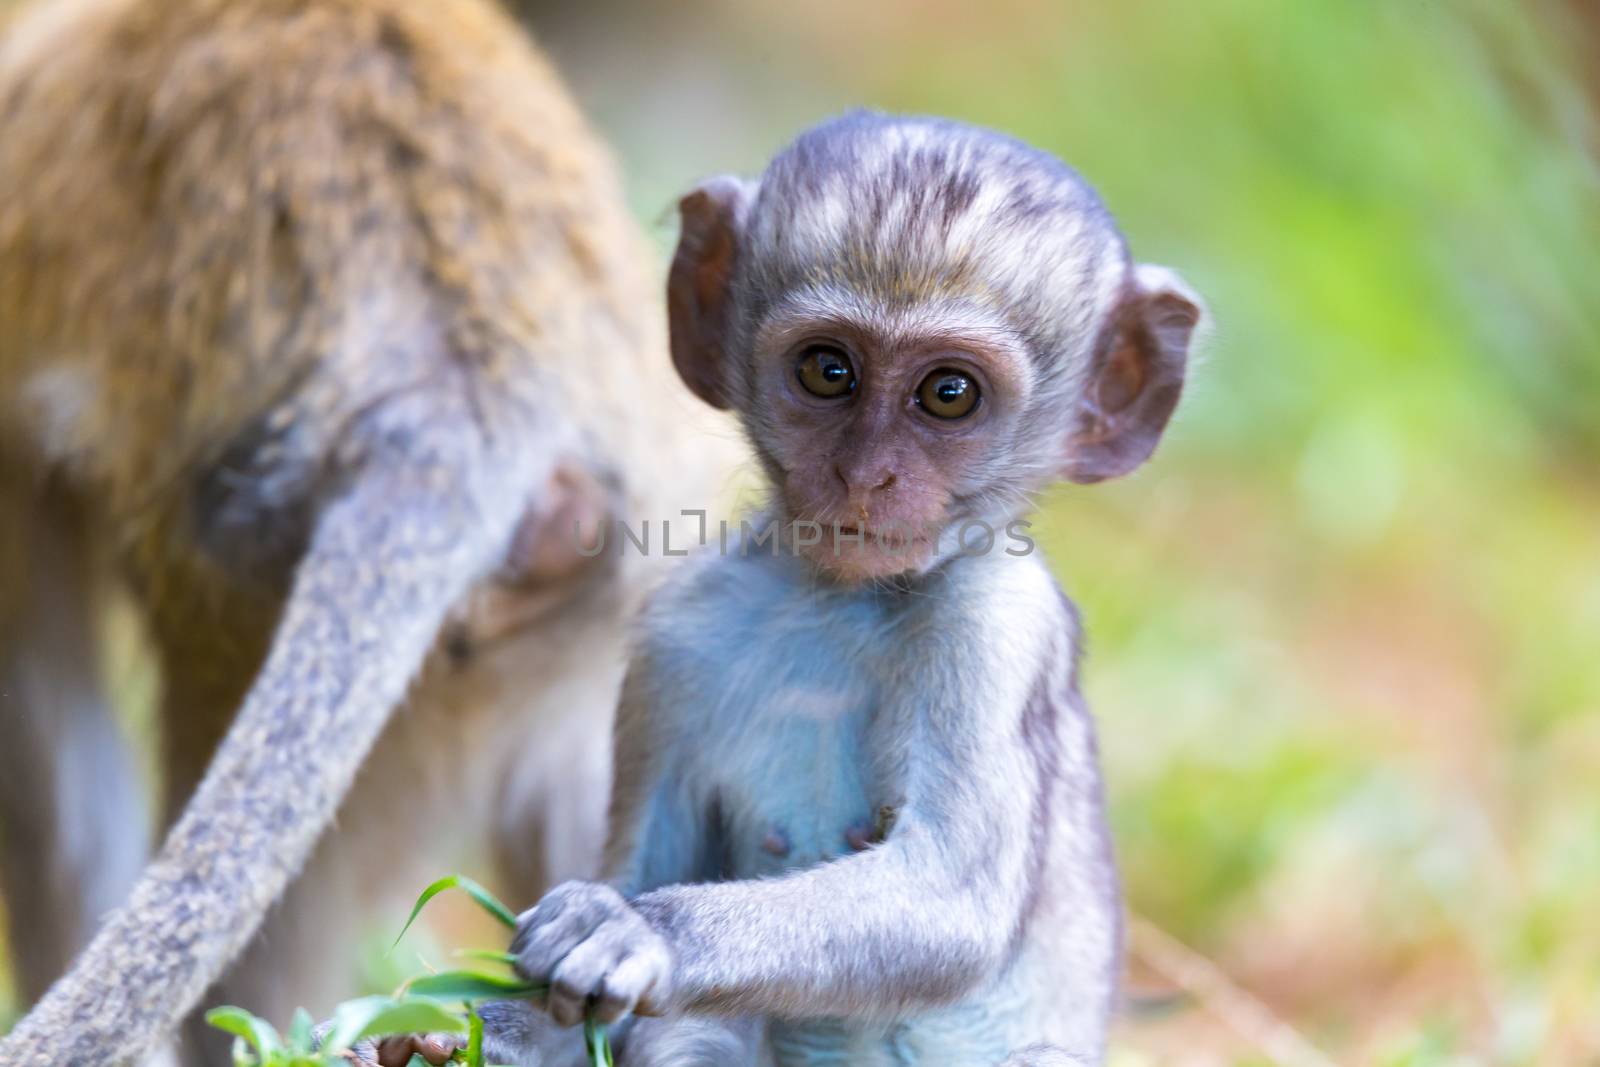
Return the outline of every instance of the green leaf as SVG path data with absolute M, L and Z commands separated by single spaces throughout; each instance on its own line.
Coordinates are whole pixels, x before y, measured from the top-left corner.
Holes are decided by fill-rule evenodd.
M 243 1039 L 251 1045 L 260 1060 L 265 1061 L 270 1057 L 282 1054 L 284 1050 L 282 1041 L 276 1029 L 268 1022 L 241 1008 L 230 1006 L 221 1006 L 206 1012 L 205 1021 L 213 1027 Z
M 466 970 L 457 970 L 422 976 L 407 983 L 401 990 L 401 995 L 430 997 L 445 1000 L 458 1000 L 469 1003 L 486 999 L 512 999 L 545 993 L 547 985 L 543 983 L 528 983 L 518 978 Z
M 408 1061 L 406 1067 L 431 1067 L 427 1060 L 419 1053 L 414 1053 Z
M 502 963 L 508 966 L 514 965 L 516 961 L 516 956 L 508 952 L 493 950 L 465 949 L 456 951 L 451 954 L 458 958 Z
M 303 1056 L 312 1053 L 312 1041 L 313 1021 L 311 1015 L 303 1007 L 297 1009 L 292 1017 L 287 1037 L 288 1050 L 291 1054 Z
M 436 1000 L 427 998 L 406 999 L 384 996 L 371 996 L 343 1003 L 336 1009 L 331 1030 L 322 1047 L 325 1053 L 341 1052 L 363 1038 L 439 1031 L 458 1034 L 466 1027 L 463 1019 Z
M 427 887 L 418 898 L 407 920 L 394 942 L 396 946 L 425 907 L 435 896 L 449 889 L 458 888 L 464 891 L 490 914 L 507 927 L 514 929 L 516 925 L 516 915 L 479 883 L 463 875 L 451 875 L 439 879 Z

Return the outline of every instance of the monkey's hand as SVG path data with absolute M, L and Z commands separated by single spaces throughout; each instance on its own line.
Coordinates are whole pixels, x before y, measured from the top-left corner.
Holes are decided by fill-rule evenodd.
M 528 981 L 549 983 L 546 1008 L 556 1024 L 569 1027 L 582 1021 L 591 1007 L 598 1022 L 610 1023 L 627 1014 L 660 1015 L 668 1009 L 672 990 L 672 957 L 666 942 L 615 889 L 600 883 L 568 882 L 547 893 L 538 905 L 521 915 L 511 946 L 517 972 Z

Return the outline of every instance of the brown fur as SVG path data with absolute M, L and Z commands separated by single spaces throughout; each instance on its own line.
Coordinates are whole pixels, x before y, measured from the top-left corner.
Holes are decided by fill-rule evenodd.
M 162 666 L 167 818 L 194 794 L 153 871 L 70 974 L 0 1048 L 3 1063 L 118 1063 L 141 1057 L 238 952 L 337 811 L 344 830 L 310 857 L 319 895 L 349 901 L 364 882 L 396 876 L 381 828 L 507 810 L 489 829 L 521 857 L 543 832 L 547 776 L 605 777 L 608 709 L 620 660 L 619 620 L 636 598 L 638 562 L 563 562 L 547 549 L 553 528 L 574 514 L 664 515 L 693 502 L 717 458 L 698 455 L 663 346 L 646 252 L 626 215 L 609 162 L 548 67 L 500 12 L 480 0 L 61 0 L 28 6 L 0 29 L 0 470 L 7 506 L 39 509 L 47 485 L 63 531 L 135 591 Z M 317 913 L 293 890 L 229 994 L 272 1013 L 333 990 L 347 906 Z M 547 877 L 584 873 L 599 845 L 599 790 L 513 888 L 528 899 Z M 72 929 L 37 947 L 26 974 L 59 968 L 88 931 Z M 58 815 L 37 795 L 7 805 L 7 838 Z M 48 712 L 0 695 L 0 738 L 23 745 L 20 723 Z M 384 724 L 442 628 L 446 636 L 397 723 Z M 30 604 L 0 597 L 0 634 L 29 627 Z M 83 699 L 80 721 L 103 728 L 101 700 Z M 31 569 L 24 544 L 6 544 L 11 568 Z M 52 761 L 48 740 L 14 758 Z M 378 747 L 343 800 L 365 752 Z

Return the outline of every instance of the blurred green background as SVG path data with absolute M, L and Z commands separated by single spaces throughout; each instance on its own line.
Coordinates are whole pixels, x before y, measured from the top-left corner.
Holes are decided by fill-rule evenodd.
M 1038 520 L 1046 547 L 1085 612 L 1091 643 L 1086 686 L 1102 725 L 1118 843 L 1136 925 L 1129 1003 L 1115 1051 L 1118 1064 L 1326 1063 L 1379 1065 L 1600 1063 L 1600 177 L 1597 173 L 1600 5 L 1474 0 L 1181 0 L 1112 4 L 884 0 L 790 4 L 699 1 L 685 4 L 527 4 L 529 18 L 621 155 L 639 215 L 668 243 L 674 196 L 706 173 L 754 170 L 800 127 L 851 104 L 945 114 L 1005 129 L 1065 157 L 1100 187 L 1140 257 L 1175 266 L 1209 299 L 1217 325 L 1170 436 L 1150 467 L 1124 484 L 1060 492 Z
M 1217 326 L 1157 461 L 1127 482 L 1052 496 L 1036 527 L 1090 629 L 1087 690 L 1100 719 L 1117 839 L 1134 921 L 1127 1005 L 1116 1036 L 1114 1065 L 1600 1064 L 1600 165 L 1600 7 L 1591 0 L 1155 0 L 1140 3 L 690 0 L 669 4 L 524 0 L 525 14 L 621 157 L 635 208 L 666 250 L 675 196 L 706 173 L 755 170 L 800 127 L 851 105 L 944 114 L 1007 130 L 1065 157 L 1100 188 L 1142 258 L 1174 266 L 1208 298 Z

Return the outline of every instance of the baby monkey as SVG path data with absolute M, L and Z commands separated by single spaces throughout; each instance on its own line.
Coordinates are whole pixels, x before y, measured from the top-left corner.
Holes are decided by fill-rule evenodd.
M 1200 302 L 1169 270 L 1133 263 L 1117 227 L 1089 185 L 1056 158 L 997 133 L 942 120 L 854 113 L 805 132 L 755 182 L 720 176 L 687 195 L 669 285 L 672 355 L 682 377 L 708 404 L 736 410 L 772 484 L 771 523 L 687 563 L 648 609 L 622 696 L 606 883 L 566 883 L 521 917 L 512 950 L 526 979 L 551 983 L 544 1005 L 490 1004 L 488 1055 L 493 1062 L 557 1065 L 581 1051 L 571 1027 L 591 1011 L 616 1028 L 621 1064 L 1044 1067 L 1101 1063 L 1119 966 L 1120 907 L 1090 718 L 1078 691 L 1076 614 L 1037 555 L 992 536 L 1022 515 L 1031 495 L 1058 478 L 1086 484 L 1125 474 L 1149 458 L 1178 401 Z M 404 1039 L 384 1049 L 385 1060 L 448 1047 L 434 1039 Z

